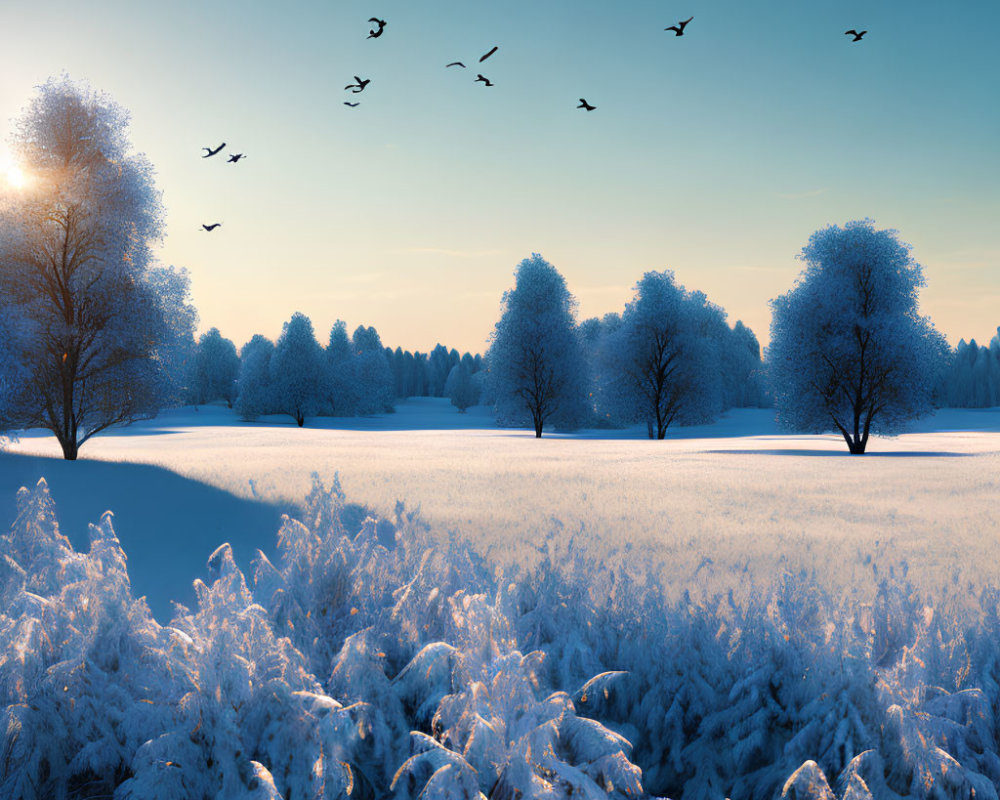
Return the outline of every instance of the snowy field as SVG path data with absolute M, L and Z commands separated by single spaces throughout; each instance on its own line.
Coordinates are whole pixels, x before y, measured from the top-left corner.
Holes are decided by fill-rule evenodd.
M 314 419 L 302 430 L 282 416 L 247 425 L 224 407 L 182 408 L 87 443 L 77 464 L 62 463 L 54 437 L 30 432 L 0 457 L 0 506 L 10 516 L 15 488 L 47 477 L 71 541 L 84 543 L 87 523 L 113 509 L 138 591 L 148 594 L 154 610 L 165 611 L 169 599 L 191 599 L 188 585 L 208 553 L 225 540 L 233 544 L 238 563 L 247 564 L 256 547 L 271 553 L 281 512 L 301 506 L 314 471 L 328 484 L 337 473 L 348 501 L 391 518 L 397 500 L 419 510 L 436 537 L 454 534 L 500 562 L 530 564 L 539 558 L 535 547 L 549 532 L 560 531 L 553 547 L 573 537 L 594 557 L 615 560 L 631 549 L 630 562 L 665 564 L 681 591 L 701 564 L 697 582 L 727 581 L 728 568 L 748 566 L 759 576 L 790 568 L 818 566 L 818 580 L 828 585 L 850 576 L 835 569 L 844 556 L 879 552 L 907 560 L 914 577 L 945 581 L 958 564 L 976 580 L 995 580 L 1000 526 L 1000 410 L 942 410 L 902 437 L 872 440 L 867 456 L 851 458 L 839 436 L 791 436 L 776 431 L 771 410 L 733 410 L 715 425 L 673 429 L 665 442 L 648 441 L 644 428 L 534 437 L 530 431 L 496 429 L 483 407 L 461 415 L 443 399 L 422 398 L 400 403 L 395 414 L 355 419 Z M 182 597 L 169 595 L 180 584 Z
M 870 455 L 851 458 L 837 439 L 777 433 L 768 411 L 734 411 L 716 425 L 678 430 L 667 442 L 649 442 L 641 429 L 536 438 L 529 432 L 494 429 L 483 411 L 459 417 L 444 401 L 416 400 L 388 416 L 298 428 L 277 418 L 246 426 L 223 408 L 184 409 L 90 442 L 77 463 L 61 462 L 49 437 L 27 434 L 0 455 L 0 490 L 6 497 L 0 580 L 0 688 L 7 704 L 0 791 L 9 797 L 220 798 L 356 797 L 442 800 L 459 797 L 635 800 L 642 797 L 828 800 L 965 800 L 996 797 L 1000 779 L 1000 589 L 997 565 L 1000 410 L 942 412 L 905 436 L 872 442 Z M 422 509 L 416 522 L 395 514 L 397 498 Z M 48 485 L 20 495 L 15 511 L 14 490 L 45 476 Z M 312 482 L 313 470 L 327 487 L 339 471 L 345 495 Z M 388 521 L 363 525 L 365 506 Z

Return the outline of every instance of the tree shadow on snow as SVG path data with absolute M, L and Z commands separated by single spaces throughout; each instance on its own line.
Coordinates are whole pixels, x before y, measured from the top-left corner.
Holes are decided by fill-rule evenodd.
M 44 476 L 56 505 L 56 513 L 60 528 L 78 552 L 89 550 L 88 523 L 96 523 L 107 509 L 114 512 L 113 526 L 126 554 L 134 597 L 145 596 L 156 619 L 164 625 L 172 615 L 172 600 L 191 607 L 196 603 L 192 583 L 196 577 L 206 579 L 206 560 L 218 545 L 229 541 L 238 564 L 246 573 L 257 548 L 273 558 L 282 513 L 295 513 L 293 509 L 236 496 L 156 466 L 82 460 L 70 463 L 61 459 L 0 453 L 0 526 L 7 532 L 16 517 L 16 492 L 22 485 L 31 488 Z

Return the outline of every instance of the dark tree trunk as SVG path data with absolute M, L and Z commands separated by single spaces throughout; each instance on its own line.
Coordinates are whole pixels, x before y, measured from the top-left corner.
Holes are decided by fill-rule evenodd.
M 535 438 L 542 438 L 542 425 L 541 421 L 535 421 Z
M 649 439 L 653 439 L 654 435 L 653 424 L 652 419 L 647 419 L 647 433 Z
M 300 414 L 296 414 L 295 418 L 298 427 L 303 427 L 304 423 L 304 416 Z
M 59 439 L 63 454 L 64 459 L 72 461 L 77 460 L 78 452 L 78 445 L 75 439 L 67 440 L 61 438 Z

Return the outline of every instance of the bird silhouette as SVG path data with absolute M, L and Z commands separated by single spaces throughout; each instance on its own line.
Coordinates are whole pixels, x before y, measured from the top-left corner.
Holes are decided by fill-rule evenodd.
M 457 62 L 452 62 L 446 65 L 446 68 L 450 67 L 457 66 L 464 68 L 467 66 L 464 63 L 460 61 L 455 61 Z
M 495 86 L 492 82 L 481 74 L 477 74 L 477 77 L 474 82 L 482 82 L 488 87 Z
M 202 149 L 207 151 L 206 155 L 202 156 L 202 158 L 206 158 L 217 155 L 227 144 L 224 142 L 214 149 L 207 147 L 203 147 Z
M 675 32 L 675 36 L 680 36 L 684 35 L 684 30 L 686 26 L 693 18 L 693 16 L 688 19 L 689 20 L 682 21 L 677 24 L 664 29 L 665 30 L 672 30 Z
M 343 88 L 346 90 L 349 89 L 353 89 L 353 93 L 359 93 L 365 89 L 370 82 L 370 79 L 362 80 L 359 76 L 354 76 L 356 83 L 354 84 L 349 84 Z
M 343 105 L 348 106 L 353 108 L 357 107 L 361 104 L 358 102 L 349 102 L 345 101 Z
M 369 19 L 369 21 L 378 25 L 378 30 L 370 30 L 369 36 L 367 38 L 379 38 L 383 33 L 387 22 L 373 17 Z
M 494 46 L 493 48 L 486 53 L 481 57 L 480 56 L 479 62 L 481 63 L 494 54 L 498 50 L 498 46 Z
M 858 32 L 853 29 L 849 29 L 851 30 L 845 31 L 845 35 L 851 35 L 855 38 L 852 39 L 853 42 L 861 41 L 863 36 L 869 31 L 865 30 Z
M 214 223 L 212 224 L 202 224 L 202 229 L 207 232 L 212 232 L 222 224 L 220 223 Z
M 227 163 L 238 163 L 241 159 L 246 158 L 246 155 L 242 153 L 237 153 L 229 155 Z
M 580 104 L 575 108 L 581 108 L 587 110 L 588 112 L 593 110 L 597 107 L 587 103 L 587 102 L 584 98 L 580 98 Z

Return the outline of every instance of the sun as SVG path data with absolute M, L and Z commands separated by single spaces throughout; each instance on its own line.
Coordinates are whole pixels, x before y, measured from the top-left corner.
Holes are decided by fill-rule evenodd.
M 24 172 L 8 152 L 0 150 L 0 181 L 6 183 L 10 188 L 17 189 L 23 188 L 27 182 L 27 177 Z

